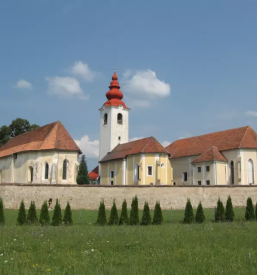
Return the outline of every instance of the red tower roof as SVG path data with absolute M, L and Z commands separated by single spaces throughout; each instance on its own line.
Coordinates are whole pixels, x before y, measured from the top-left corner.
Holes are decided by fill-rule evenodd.
M 104 104 L 104 106 L 108 107 L 110 106 L 114 106 L 119 107 L 117 106 L 122 105 L 124 108 L 129 109 L 123 101 L 122 102 L 123 94 L 121 90 L 120 92 L 120 86 L 118 81 L 118 77 L 116 73 L 116 71 L 114 71 L 114 73 L 112 77 L 112 80 L 109 87 L 110 90 L 106 93 L 106 96 L 108 100 Z

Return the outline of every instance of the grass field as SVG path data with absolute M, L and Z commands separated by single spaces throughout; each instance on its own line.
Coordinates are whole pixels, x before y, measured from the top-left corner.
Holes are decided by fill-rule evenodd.
M 180 223 L 183 219 L 183 211 L 173 211 L 171 224 L 171 211 L 163 211 L 164 219 L 164 224 L 160 226 L 108 226 L 100 227 L 94 225 L 97 215 L 97 211 L 73 211 L 74 225 L 57 227 L 25 226 L 20 227 L 15 225 L 18 211 L 10 210 L 5 210 L 6 225 L 0 228 L 0 274 L 124 274 L 246 274 L 257 274 L 257 222 L 244 222 L 244 209 L 235 209 L 236 221 L 232 223 L 213 223 L 214 209 L 206 209 L 205 213 L 207 220 L 204 224 L 185 225 Z

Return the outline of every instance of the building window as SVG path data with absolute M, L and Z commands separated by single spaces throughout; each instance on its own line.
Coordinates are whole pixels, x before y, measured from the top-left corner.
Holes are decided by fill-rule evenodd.
M 33 168 L 31 165 L 29 168 L 29 177 L 28 178 L 29 182 L 31 182 L 32 184 L 33 180 Z
M 140 165 L 137 165 L 137 179 L 139 182 L 140 178 Z
M 201 185 L 201 181 L 198 181 L 198 185 L 200 186 Z
M 114 185 L 114 183 L 115 182 L 111 181 L 111 185 Z
M 153 174 L 153 170 L 152 172 L 153 168 L 152 166 L 147 166 L 147 176 L 152 176 Z
M 187 172 L 183 172 L 182 175 L 182 181 L 185 182 L 187 181 Z
M 69 161 L 65 160 L 63 162 L 63 170 L 62 179 L 65 180 L 67 179 L 67 170 L 68 162 Z
M 210 185 L 210 180 L 206 180 L 206 185 Z
M 231 184 L 234 184 L 234 163 L 232 160 L 230 164 L 231 174 Z
M 104 115 L 104 125 L 107 124 L 108 120 L 108 116 L 106 112 Z
M 113 178 L 114 178 L 114 171 L 110 171 L 110 177 Z
M 49 171 L 49 164 L 47 163 L 45 163 L 45 179 L 48 179 Z
M 198 167 L 198 173 L 201 173 L 201 167 Z
M 248 169 L 247 174 L 248 180 L 248 184 L 254 184 L 254 164 L 251 158 L 250 160 L 249 158 L 248 163 L 247 171 Z
M 14 159 L 17 159 L 17 153 L 14 153 L 13 156 Z
M 206 166 L 206 172 L 209 172 L 210 170 L 210 166 Z
M 119 142 L 121 139 L 120 135 L 118 138 Z
M 122 124 L 123 122 L 123 117 L 121 113 L 120 112 L 117 116 L 117 122 L 118 124 Z

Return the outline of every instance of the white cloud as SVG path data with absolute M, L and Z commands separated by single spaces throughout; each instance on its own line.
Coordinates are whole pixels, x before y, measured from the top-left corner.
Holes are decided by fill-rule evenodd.
M 84 155 L 85 153 L 86 158 L 95 158 L 97 159 L 99 155 L 99 140 L 90 140 L 89 136 L 88 135 L 84 135 L 80 140 L 75 140 L 76 143 L 82 151 Z
M 257 112 L 255 111 L 247 111 L 245 114 L 245 115 L 255 117 L 257 117 Z
M 83 91 L 80 86 L 80 84 L 78 80 L 72 77 L 46 77 L 46 81 L 48 82 L 48 93 L 52 95 L 56 95 L 64 97 L 70 97 L 77 96 L 82 99 L 87 99 L 90 97 L 85 95 L 84 95 Z
M 162 146 L 165 147 L 166 147 L 172 143 L 168 141 L 164 141 L 163 143 L 162 141 Z
M 95 78 L 97 73 L 92 71 L 89 67 L 88 64 L 83 63 L 82 61 L 77 61 L 79 62 L 75 62 L 75 63 L 71 69 L 71 73 L 72 73 L 79 76 L 83 78 L 87 81 L 88 81 L 92 82 Z
M 129 141 L 133 141 L 145 138 L 143 137 L 132 137 L 134 138 L 130 138 Z
M 15 87 L 21 89 L 26 89 L 31 90 L 32 88 L 32 84 L 29 82 L 25 80 L 22 79 L 20 80 L 16 83 Z

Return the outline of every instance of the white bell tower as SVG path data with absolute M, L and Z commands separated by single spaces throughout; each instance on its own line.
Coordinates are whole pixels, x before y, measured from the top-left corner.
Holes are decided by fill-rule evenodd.
M 123 94 L 120 90 L 120 88 L 116 71 L 114 71 L 112 78 L 112 82 L 110 83 L 109 90 L 106 94 L 108 101 L 105 102 L 100 110 L 100 130 L 99 153 L 99 161 L 109 152 L 120 143 L 124 143 L 128 142 L 129 134 L 129 110 L 130 110 L 122 100 Z

